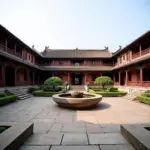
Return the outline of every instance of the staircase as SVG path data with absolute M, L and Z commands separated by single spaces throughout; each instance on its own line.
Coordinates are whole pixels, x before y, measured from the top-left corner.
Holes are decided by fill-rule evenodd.
M 71 85 L 70 88 L 70 90 L 79 91 L 85 91 L 85 89 L 84 85 Z
M 16 88 L 18 89 L 7 89 L 9 92 L 15 95 L 21 100 L 27 99 L 31 97 L 32 97 L 32 95 L 28 93 L 27 94 L 27 90 Z
M 125 96 L 123 97 L 126 99 L 131 100 L 135 100 L 137 96 L 142 95 L 140 94 L 144 93 L 139 90 L 134 90 L 130 92 Z

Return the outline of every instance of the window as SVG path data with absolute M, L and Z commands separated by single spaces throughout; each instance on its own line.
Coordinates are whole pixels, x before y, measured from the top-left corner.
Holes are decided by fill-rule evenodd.
M 132 73 L 130 72 L 128 72 L 128 80 L 131 81 L 132 81 Z
M 93 59 L 91 62 L 92 65 L 95 65 L 95 61 Z
M 59 63 L 61 65 L 65 62 L 62 60 L 60 60 Z
M 92 75 L 92 81 L 95 81 L 96 77 L 96 75 Z
M 125 60 L 125 55 L 123 55 L 123 60 Z
M 28 60 L 30 60 L 30 53 L 28 56 Z
M 122 57 L 120 57 L 120 65 L 122 62 Z

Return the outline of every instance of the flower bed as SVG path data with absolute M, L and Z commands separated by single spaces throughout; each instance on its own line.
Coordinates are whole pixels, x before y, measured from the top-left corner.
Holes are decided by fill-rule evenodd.
M 41 90 L 32 92 L 33 95 L 36 96 L 46 97 L 50 97 L 55 94 L 64 93 L 66 92 L 64 89 L 60 91 L 47 91 Z
M 7 96 L 1 97 L 0 100 L 0 106 L 3 105 L 8 104 L 8 103 L 16 101 L 17 97 L 18 96 L 13 95 L 9 95 Z
M 100 91 L 96 90 L 96 91 L 92 89 L 89 89 L 89 93 L 98 94 L 102 95 L 104 97 L 118 97 L 125 96 L 127 93 L 123 91 L 109 92 L 111 91 Z

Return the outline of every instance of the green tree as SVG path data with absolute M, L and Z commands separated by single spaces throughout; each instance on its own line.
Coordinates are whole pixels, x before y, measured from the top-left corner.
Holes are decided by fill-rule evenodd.
M 94 83 L 97 84 L 101 84 L 103 88 L 104 91 L 105 89 L 105 85 L 109 85 L 113 84 L 113 82 L 111 78 L 107 76 L 100 76 L 102 77 L 98 77 L 96 78 Z
M 63 83 L 61 78 L 57 77 L 51 77 L 47 79 L 44 83 L 45 86 L 50 86 L 54 89 L 58 86 L 62 85 Z

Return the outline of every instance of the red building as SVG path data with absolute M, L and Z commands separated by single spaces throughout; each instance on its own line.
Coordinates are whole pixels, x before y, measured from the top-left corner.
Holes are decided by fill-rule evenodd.
M 93 83 L 96 77 L 104 75 L 109 76 L 113 79 L 115 85 L 132 86 L 137 86 L 150 87 L 150 31 L 147 32 L 131 43 L 124 48 L 117 51 L 113 53 L 107 48 L 100 50 L 90 49 L 86 49 L 82 50 L 77 48 L 75 49 L 50 49 L 46 46 L 45 49 L 42 53 L 38 53 L 33 47 L 31 48 L 28 46 L 4 27 L 0 25 L 0 87 L 9 86 L 27 85 L 42 84 L 49 76 L 60 76 L 63 80 L 68 82 L 72 85 L 83 85 L 88 82 Z

